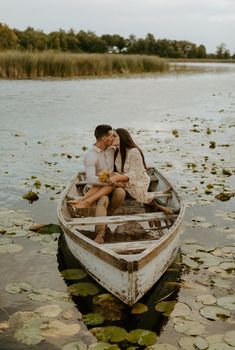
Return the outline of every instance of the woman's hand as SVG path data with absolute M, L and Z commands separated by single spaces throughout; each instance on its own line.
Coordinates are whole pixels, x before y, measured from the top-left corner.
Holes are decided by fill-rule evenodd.
M 118 175 L 113 175 L 111 176 L 110 176 L 107 182 L 108 184 L 112 185 L 116 184 L 119 180 L 120 176 Z

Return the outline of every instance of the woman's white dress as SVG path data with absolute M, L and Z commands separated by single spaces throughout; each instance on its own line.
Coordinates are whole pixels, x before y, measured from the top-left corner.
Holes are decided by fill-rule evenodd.
M 140 152 L 137 148 L 132 148 L 127 151 L 126 160 L 124 166 L 123 173 L 121 167 L 121 156 L 119 152 L 116 158 L 115 163 L 116 169 L 119 174 L 128 176 L 129 180 L 127 184 L 125 185 L 125 189 L 136 201 L 144 203 L 149 203 L 154 199 L 154 194 L 148 191 L 149 186 L 150 182 L 150 178 L 144 166 L 142 156 Z

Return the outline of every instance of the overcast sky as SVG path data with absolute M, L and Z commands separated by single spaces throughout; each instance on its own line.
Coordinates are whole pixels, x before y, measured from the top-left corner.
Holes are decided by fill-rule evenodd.
M 82 30 L 90 30 L 96 32 L 97 35 L 106 34 L 119 34 L 127 38 L 131 33 L 138 37 L 145 37 L 147 33 L 153 33 L 156 39 L 188 40 L 197 44 L 203 44 L 207 47 L 207 52 L 215 52 L 217 46 L 224 42 L 232 54 L 235 53 L 235 0 L 20 0 L 0 0 L 0 22 L 7 24 L 11 27 L 23 30 L 28 26 L 43 30 L 46 33 L 62 28 L 67 31 L 71 28 L 77 31 Z

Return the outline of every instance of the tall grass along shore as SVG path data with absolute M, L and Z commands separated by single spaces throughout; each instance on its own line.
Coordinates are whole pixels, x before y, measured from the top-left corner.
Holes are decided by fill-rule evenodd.
M 69 78 L 85 76 L 107 76 L 119 74 L 134 74 L 150 72 L 161 72 L 169 69 L 169 65 L 166 60 L 155 56 L 139 55 L 93 54 L 79 54 L 56 52 L 39 52 L 35 53 L 31 52 L 7 51 L 5 52 L 0 52 L 0 78 L 5 79 L 32 79 L 48 77 L 56 77 Z

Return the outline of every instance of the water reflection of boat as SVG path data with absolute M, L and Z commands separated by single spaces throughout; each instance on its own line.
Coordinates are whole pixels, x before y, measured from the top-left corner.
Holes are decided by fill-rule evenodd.
M 64 232 L 67 244 L 72 253 L 95 280 L 125 303 L 131 305 L 141 298 L 159 279 L 167 269 L 174 259 L 177 253 L 179 244 L 179 238 L 184 211 L 184 206 L 181 199 L 176 191 L 168 181 L 154 168 L 147 169 L 151 178 L 150 191 L 156 191 L 162 202 L 179 211 L 173 215 L 167 215 L 152 208 L 138 203 L 132 199 L 126 199 L 124 203 L 116 212 L 116 216 L 94 217 L 94 208 L 80 210 L 77 216 L 73 217 L 66 202 L 67 198 L 82 195 L 82 190 L 86 183 L 84 179 L 84 173 L 80 173 L 74 176 L 64 191 L 58 206 L 58 216 L 60 224 Z M 104 244 L 98 244 L 94 241 L 95 231 L 94 226 L 103 223 L 108 225 Z M 165 188 L 170 188 L 169 193 L 164 193 Z

